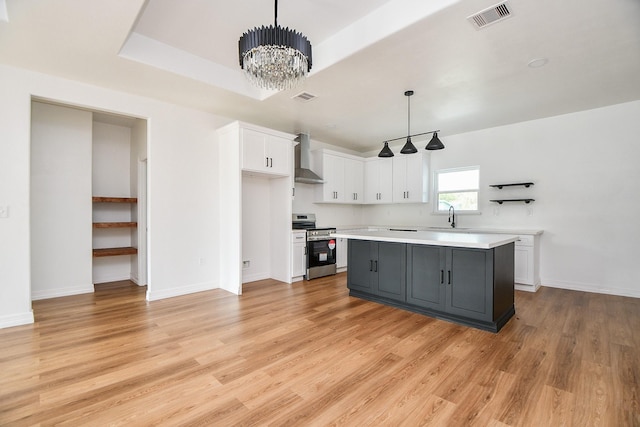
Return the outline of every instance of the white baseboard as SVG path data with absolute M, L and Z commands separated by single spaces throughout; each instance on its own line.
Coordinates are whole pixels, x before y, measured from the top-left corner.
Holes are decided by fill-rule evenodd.
M 270 277 L 269 273 L 267 272 L 260 272 L 258 273 L 247 274 L 243 273 L 242 276 L 242 284 L 246 283 L 261 280 L 269 279 Z
M 89 293 L 94 293 L 94 287 L 92 283 L 88 285 L 68 288 L 63 288 L 47 290 L 36 291 L 32 291 L 32 300 L 37 300 L 53 298 L 75 295 Z
M 152 301 L 164 299 L 179 296 L 200 292 L 216 289 L 220 286 L 215 282 L 204 282 L 190 285 L 160 290 L 154 290 L 149 287 L 146 294 L 147 301 Z
M 579 291 L 603 294 L 629 297 L 640 298 L 640 288 L 635 289 L 619 288 L 614 289 L 600 285 L 595 284 L 572 282 L 542 279 L 542 286 L 556 288 Z
M 540 287 L 540 282 L 535 285 L 534 285 L 515 283 L 514 286 L 515 289 L 521 291 L 531 292 L 535 293 Z
M 29 324 L 33 324 L 34 320 L 33 311 L 31 310 L 27 312 L 8 315 L 0 316 L 0 329 L 5 328 L 23 325 Z
M 93 276 L 93 280 L 94 284 L 107 283 L 121 281 L 127 281 L 132 279 L 132 278 L 129 272 L 125 274 L 120 274 L 102 275 L 98 275 L 94 277 Z

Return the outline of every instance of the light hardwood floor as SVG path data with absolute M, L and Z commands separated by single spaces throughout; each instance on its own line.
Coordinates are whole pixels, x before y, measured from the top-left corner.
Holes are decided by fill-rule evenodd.
M 217 290 L 148 303 L 144 298 L 145 289 L 125 282 L 97 286 L 96 293 L 33 302 L 36 324 L 0 330 L 0 425 L 308 425 L 561 426 L 640 426 L 640 299 L 627 298 L 545 288 L 534 294 L 516 291 L 516 315 L 497 335 L 349 297 L 344 273 L 333 277 L 290 285 L 268 280 L 247 284 L 241 297 Z

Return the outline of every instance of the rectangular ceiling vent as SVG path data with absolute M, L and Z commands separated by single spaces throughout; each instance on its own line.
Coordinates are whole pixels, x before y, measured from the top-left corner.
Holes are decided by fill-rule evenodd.
M 466 18 L 478 29 L 482 28 L 505 19 L 511 17 L 513 13 L 507 1 L 490 7 Z
M 308 102 L 316 98 L 316 97 L 317 96 L 307 92 L 301 92 L 291 98 L 293 99 L 302 102 Z

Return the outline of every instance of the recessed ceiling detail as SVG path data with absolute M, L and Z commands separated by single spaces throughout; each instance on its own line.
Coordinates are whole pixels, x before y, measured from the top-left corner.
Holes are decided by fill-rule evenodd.
M 466 18 L 478 29 L 480 29 L 492 24 L 508 18 L 512 16 L 512 10 L 506 1 L 490 7 Z

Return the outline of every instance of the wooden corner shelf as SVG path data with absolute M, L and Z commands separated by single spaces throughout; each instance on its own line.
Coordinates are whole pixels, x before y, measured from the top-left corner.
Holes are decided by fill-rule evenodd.
M 123 197 L 111 197 L 93 196 L 91 200 L 95 203 L 137 203 L 137 198 Z
M 125 255 L 130 255 L 137 254 L 137 248 L 131 247 L 120 247 L 116 248 L 107 248 L 93 249 L 93 257 L 103 257 Z
M 137 222 L 97 222 L 93 223 L 93 228 L 133 228 L 137 227 Z

